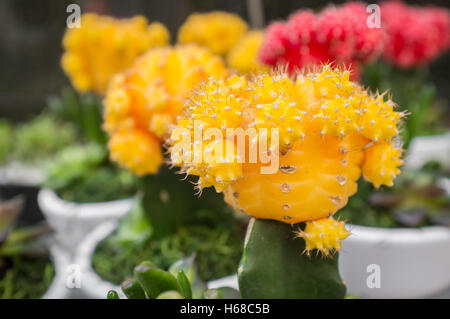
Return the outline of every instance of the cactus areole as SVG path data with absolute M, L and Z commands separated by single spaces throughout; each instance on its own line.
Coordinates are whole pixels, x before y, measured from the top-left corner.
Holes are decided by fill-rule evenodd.
M 361 175 L 377 187 L 381 185 L 391 186 L 402 162 L 400 158 L 402 151 L 398 141 L 398 125 L 403 114 L 395 111 L 394 103 L 381 94 L 372 94 L 358 84 L 350 81 L 350 71 L 325 65 L 318 69 L 300 74 L 294 78 L 283 72 L 263 73 L 250 78 L 234 75 L 226 79 L 210 79 L 202 84 L 190 97 L 184 108 L 184 116 L 179 117 L 169 139 L 172 164 L 180 167 L 182 173 L 199 176 L 197 187 L 200 192 L 205 187 L 213 186 L 218 192 L 223 192 L 225 201 L 233 207 L 258 219 L 271 219 L 290 224 L 308 222 L 303 230 L 299 230 L 295 233 L 305 240 L 307 253 L 315 249 L 327 255 L 339 249 L 343 239 L 349 235 L 342 222 L 333 220 L 332 215 L 346 204 L 348 200 L 357 190 L 357 181 Z M 240 145 L 238 129 L 245 132 L 244 146 Z M 229 134 L 230 128 L 234 129 L 234 135 Z M 275 169 L 267 169 L 275 163 Z M 252 156 L 256 148 L 257 155 Z

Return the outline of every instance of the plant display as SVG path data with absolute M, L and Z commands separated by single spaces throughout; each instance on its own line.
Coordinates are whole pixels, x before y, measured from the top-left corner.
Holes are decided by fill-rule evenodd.
M 225 201 L 235 208 L 256 218 L 250 224 L 239 272 L 241 293 L 245 297 L 308 297 L 307 291 L 290 290 L 287 285 L 297 285 L 304 280 L 309 268 L 323 270 L 329 277 L 324 276 L 323 290 L 315 286 L 317 296 L 342 297 L 345 291 L 338 279 L 336 264 L 330 259 L 322 263 L 320 259 L 307 262 L 298 252 L 299 246 L 287 235 L 293 232 L 305 240 L 304 252 L 309 256 L 313 250 L 328 256 L 341 248 L 341 241 L 349 235 L 343 223 L 332 219 L 334 213 L 345 206 L 349 197 L 357 191 L 356 182 L 361 175 L 377 187 L 381 185 L 392 186 L 394 177 L 399 173 L 401 150 L 395 139 L 398 134 L 397 125 L 404 114 L 396 112 L 391 101 L 384 101 L 383 95 L 373 95 L 349 79 L 349 72 L 326 65 L 320 70 L 291 78 L 286 74 L 261 74 L 249 80 L 245 77 L 233 76 L 227 79 L 211 80 L 201 86 L 192 96 L 185 108 L 185 115 L 179 119 L 170 139 L 172 164 L 181 167 L 182 173 L 198 176 L 197 189 L 213 186 L 219 192 L 224 192 Z M 261 169 L 268 162 L 246 160 L 255 145 L 259 145 L 259 155 L 270 153 L 272 162 L 279 157 L 275 173 L 261 173 Z M 294 280 L 289 270 L 289 278 L 284 278 L 285 267 L 273 262 L 274 269 L 261 262 L 260 258 L 285 261 L 288 268 L 305 264 L 304 273 Z M 235 146 L 235 136 L 226 133 L 226 128 L 255 129 L 244 147 Z M 203 129 L 214 128 L 216 133 L 200 143 L 191 140 L 199 126 Z M 261 247 L 269 243 L 276 245 L 286 244 L 288 248 L 273 248 L 273 256 L 268 257 L 269 251 L 261 257 Z M 269 276 L 274 279 L 258 285 L 251 284 L 256 277 Z M 280 256 L 298 246 L 296 257 L 286 258 Z M 284 285 L 284 291 L 266 287 L 272 284 L 280 288 Z M 280 128 L 268 134 L 266 128 Z M 294 229 L 291 225 L 307 222 Z M 270 149 L 261 149 L 261 145 L 270 145 Z
M 63 44 L 65 52 L 62 58 L 62 67 L 70 78 L 74 87 L 80 92 L 93 91 L 101 95 L 105 93 L 110 79 L 114 74 L 131 66 L 135 58 L 144 53 L 149 48 L 168 44 L 170 35 L 165 27 L 161 24 L 156 22 L 149 24 L 145 17 L 139 16 L 129 19 L 117 19 L 107 16 L 101 16 L 89 13 L 81 15 L 80 28 L 68 29 L 64 35 Z
M 36 116 L 18 123 L 12 118 L 21 112 L 11 113 L 11 120 L 0 119 L 0 298 L 81 297 L 106 296 L 106 288 L 120 284 L 120 289 L 108 291 L 107 299 L 274 299 L 345 298 L 348 293 L 359 297 L 427 295 L 450 282 L 446 266 L 450 260 L 444 252 L 450 246 L 450 219 L 449 172 L 444 156 L 448 136 L 419 138 L 448 131 L 448 104 L 437 93 L 443 83 L 431 83 L 450 48 L 450 14 L 447 8 L 417 6 L 388 0 L 377 5 L 351 1 L 323 7 L 318 3 L 290 14 L 289 5 L 259 1 L 214 5 L 228 8 L 231 12 L 220 11 L 202 12 L 213 5 L 190 1 L 165 17 L 168 27 L 154 20 L 153 4 L 138 1 L 143 15 L 121 18 L 104 15 L 108 11 L 127 16 L 126 3 L 101 1 L 83 4 L 83 14 L 67 10 L 66 31 L 58 20 L 58 38 L 65 31 L 56 58 L 71 84 L 47 99 L 47 107 Z M 67 278 L 59 275 L 65 266 L 82 265 L 82 289 L 70 291 Z M 61 78 L 51 76 L 32 82 L 31 100 L 42 101 L 42 96 L 32 94 L 51 91 Z M 369 266 L 383 267 L 383 285 L 372 291 Z M 237 276 L 239 291 L 225 287 L 210 290 L 222 281 L 233 287 Z M 8 38 L 7 55 L 26 50 L 15 50 Z M 31 49 L 39 49 L 40 42 L 33 38 Z M 10 32 L 19 42 L 23 33 Z M 41 54 L 53 52 L 50 44 Z M 5 102 L 16 103 L 15 95 Z M 53 70 L 44 64 L 42 70 Z
M 352 79 L 358 79 L 360 66 L 374 60 L 382 53 L 383 43 L 383 34 L 380 28 L 369 28 L 366 22 L 369 15 L 366 11 L 366 4 L 351 2 L 337 7 L 331 6 L 316 14 L 309 10 L 302 10 L 290 16 L 288 22 L 275 22 L 268 26 L 260 54 L 261 62 L 273 66 L 280 65 L 285 66 L 290 71 L 297 71 L 303 68 L 320 65 L 324 63 L 333 63 L 352 69 Z
M 178 32 L 178 43 L 185 44 L 194 43 L 208 48 L 212 53 L 225 56 L 235 45 L 239 39 L 248 29 L 247 23 L 241 19 L 238 15 L 220 11 L 214 11 L 216 12 L 204 13 L 195 13 L 190 15 L 186 21 L 180 28 Z
M 110 134 L 109 147 L 111 158 L 138 175 L 144 175 L 157 172 L 163 160 L 161 145 L 167 135 L 170 126 L 181 112 L 182 107 L 188 93 L 192 89 L 202 81 L 213 75 L 219 77 L 227 75 L 227 71 L 221 59 L 201 48 L 193 45 L 151 49 L 143 56 L 136 60 L 132 68 L 115 76 L 108 91 L 104 102 L 105 110 L 105 121 L 104 128 Z

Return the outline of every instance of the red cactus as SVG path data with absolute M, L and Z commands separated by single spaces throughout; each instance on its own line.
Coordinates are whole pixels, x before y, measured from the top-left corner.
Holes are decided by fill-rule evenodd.
M 359 64 L 368 62 L 374 59 L 381 53 L 382 43 L 382 33 L 380 29 L 371 29 L 366 25 L 367 15 L 365 4 L 353 2 L 339 7 L 329 7 L 317 14 L 307 10 L 300 11 L 291 16 L 287 22 L 274 22 L 267 30 L 265 40 L 260 53 L 260 57 L 263 62 L 270 65 L 286 65 L 291 72 L 308 66 L 331 62 L 351 68 L 353 72 L 353 78 L 357 78 Z
M 383 28 L 385 31 L 385 37 L 384 59 L 401 67 L 411 67 L 428 63 L 447 50 L 450 44 L 450 15 L 447 9 L 432 7 L 427 7 L 409 6 L 399 1 L 390 1 L 381 4 L 381 13 Z

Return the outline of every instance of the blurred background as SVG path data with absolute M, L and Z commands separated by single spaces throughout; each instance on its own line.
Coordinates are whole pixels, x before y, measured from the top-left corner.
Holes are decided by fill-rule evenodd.
M 0 4 L 0 86 L 0 117 L 6 117 L 15 121 L 21 121 L 29 118 L 44 108 L 49 94 L 53 94 L 70 83 L 60 67 L 60 57 L 62 53 L 61 39 L 65 30 L 67 14 L 65 12 L 67 5 L 74 3 L 80 4 L 82 12 L 95 12 L 120 17 L 130 17 L 137 14 L 143 14 L 151 21 L 159 21 L 166 25 L 171 33 L 172 39 L 176 39 L 176 32 L 191 12 L 207 12 L 213 10 L 222 10 L 239 14 L 245 20 L 249 22 L 248 1 L 240 0 L 168 0 L 164 1 L 150 0 L 131 0 L 126 2 L 118 0 L 63 0 L 59 1 L 49 0 L 34 1 L 18 0 L 2 0 Z M 285 19 L 292 13 L 301 8 L 321 9 L 331 2 L 327 0 L 263 0 L 265 26 L 274 20 Z M 450 60 L 443 55 L 431 65 L 431 78 L 438 88 L 441 97 L 450 98 Z M 450 6 L 447 0 L 434 0 L 432 1 L 406 1 L 406 3 L 423 5 L 429 4 L 445 7 Z M 346 1 L 332 1 L 337 5 Z

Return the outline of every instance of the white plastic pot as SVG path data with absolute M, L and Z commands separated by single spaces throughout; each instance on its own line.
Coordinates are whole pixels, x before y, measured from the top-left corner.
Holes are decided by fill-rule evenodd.
M 55 277 L 52 284 L 43 298 L 95 298 L 99 295 L 93 295 L 85 289 L 83 289 L 83 283 L 95 284 L 85 272 L 85 262 L 81 262 L 78 257 L 81 247 L 81 243 L 93 233 L 95 229 L 102 225 L 109 227 L 106 236 L 117 227 L 117 220 L 124 216 L 134 207 L 135 199 L 127 199 L 107 202 L 91 203 L 83 204 L 62 200 L 51 189 L 42 189 L 38 195 L 38 204 L 47 221 L 54 232 L 53 237 L 49 243 L 51 255 L 55 265 Z M 79 276 L 81 283 L 81 288 L 71 286 L 70 281 L 70 276 Z

